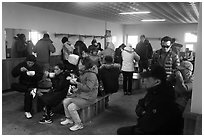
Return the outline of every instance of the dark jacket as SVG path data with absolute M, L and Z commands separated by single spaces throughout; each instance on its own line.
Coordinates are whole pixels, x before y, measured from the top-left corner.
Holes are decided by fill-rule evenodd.
M 70 81 L 66 80 L 66 78 L 68 75 L 68 73 L 62 72 L 64 73 L 59 73 L 61 74 L 57 75 L 52 79 L 51 79 L 53 87 L 52 85 L 53 89 L 53 91 L 58 92 L 63 92 L 64 90 L 68 90 L 69 86 L 69 82 Z
M 66 78 L 68 75 L 68 73 L 64 72 L 60 74 L 55 76 L 52 80 L 52 83 L 53 87 L 50 92 L 47 93 L 40 97 L 41 101 L 42 99 L 43 104 L 51 107 L 56 106 L 66 97 L 68 89 L 70 84 L 68 80 L 66 80 Z
M 119 87 L 119 82 L 118 78 L 119 80 L 120 70 L 120 65 L 118 64 L 104 64 L 100 67 L 99 72 L 99 79 L 102 81 L 104 89 L 106 94 L 109 93 L 114 93 L 118 91 Z
M 136 50 L 135 50 L 138 55 L 140 56 L 140 60 L 143 61 L 145 61 L 152 58 L 153 50 L 151 45 L 148 40 L 146 40 L 143 42 L 140 41 L 136 46 Z
M 33 51 L 36 53 L 37 53 L 37 61 L 43 63 L 49 63 L 50 61 L 50 52 L 54 53 L 56 50 L 53 44 L 52 45 L 52 41 L 48 38 L 43 38 L 39 40 L 34 47 Z
M 161 134 L 165 135 L 172 134 L 179 134 L 182 128 L 182 114 L 179 110 L 178 107 L 175 102 L 175 94 L 174 89 L 166 84 L 162 84 L 162 85 L 157 86 L 150 89 L 148 91 L 144 98 L 139 100 L 138 104 L 136 108 L 136 113 L 138 116 L 138 125 L 141 130 L 146 134 Z
M 74 46 L 75 48 L 73 52 L 75 54 L 80 56 L 81 58 L 82 56 L 83 51 L 84 52 L 88 52 L 88 50 L 86 46 L 83 41 L 78 40 L 75 44 Z
M 14 41 L 12 45 L 11 52 L 11 57 L 13 58 L 17 58 L 26 57 L 27 53 L 26 46 L 26 42 L 25 41 L 18 38 L 14 39 Z
M 43 73 L 42 69 L 36 62 L 32 67 L 28 67 L 26 61 L 25 61 L 21 63 L 17 65 L 17 66 L 13 68 L 12 73 L 13 77 L 18 77 L 19 75 L 19 83 L 30 87 L 37 87 L 37 83 L 42 79 Z M 32 76 L 28 76 L 26 72 L 23 72 L 19 69 L 22 67 L 28 68 L 26 69 L 29 71 L 35 71 L 35 75 L 31 77 Z
M 116 48 L 115 52 L 114 61 L 116 63 L 118 63 L 122 65 L 122 50 L 120 48 Z
M 163 66 L 165 68 L 167 75 L 171 75 L 173 73 L 173 69 L 177 69 L 175 68 L 180 65 L 180 60 L 177 54 L 175 53 L 170 49 L 169 52 L 166 53 L 161 50 L 163 49 L 160 49 L 156 51 L 155 52 L 153 55 L 152 61 L 152 65 L 155 64 L 157 64 Z

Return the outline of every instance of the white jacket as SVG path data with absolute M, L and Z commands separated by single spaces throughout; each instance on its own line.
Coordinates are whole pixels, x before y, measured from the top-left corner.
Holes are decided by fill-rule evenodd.
M 125 48 L 122 52 L 122 61 L 123 59 L 122 63 L 122 67 L 121 70 L 127 72 L 133 72 L 134 70 L 134 61 L 137 61 L 138 62 L 140 58 L 140 56 L 135 52 L 134 51 L 131 47 L 125 47 Z

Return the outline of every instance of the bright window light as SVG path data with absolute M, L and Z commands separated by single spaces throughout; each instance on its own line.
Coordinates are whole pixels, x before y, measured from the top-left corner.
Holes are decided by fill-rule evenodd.
M 30 39 L 33 43 L 35 45 L 38 41 L 39 40 L 42 38 L 42 34 L 36 31 L 32 31 L 30 32 L 29 33 L 29 41 Z
M 185 33 L 185 42 L 189 42 L 196 43 L 197 41 L 197 35 L 190 33 Z
M 186 48 L 187 48 L 191 51 L 193 51 L 194 44 L 186 44 Z
M 161 22 L 166 20 L 164 19 L 144 19 L 140 21 L 144 22 Z
M 129 15 L 136 14 L 147 14 L 151 12 L 148 11 L 140 11 L 136 12 L 123 12 L 118 14 L 126 15 L 131 14 Z
M 137 35 L 133 36 L 129 35 L 131 36 L 128 36 L 127 43 L 132 45 L 132 48 L 136 48 L 136 46 L 138 42 L 138 36 Z
M 117 39 L 117 37 L 116 36 L 112 36 L 112 42 L 115 46 Z

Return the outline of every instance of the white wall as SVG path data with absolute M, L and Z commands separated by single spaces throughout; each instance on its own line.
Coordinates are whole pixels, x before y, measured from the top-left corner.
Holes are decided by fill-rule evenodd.
M 176 41 L 179 43 L 184 44 L 184 34 L 187 32 L 197 32 L 197 24 L 175 24 L 177 25 L 171 24 L 153 24 L 145 23 L 147 24 L 135 25 L 125 25 L 124 28 L 124 35 L 137 35 L 139 36 L 143 34 L 147 37 L 150 38 L 161 38 L 165 36 L 168 36 L 176 38 Z M 161 48 L 160 44 L 160 40 L 149 39 L 152 45 L 153 49 L 156 49 L 154 50 Z M 183 51 L 185 48 L 184 46 Z
M 196 55 L 195 64 L 195 71 L 193 87 L 192 97 L 191 108 L 191 112 L 195 113 L 202 114 L 202 4 L 200 4 L 199 12 L 199 16 L 198 33 L 198 43 L 196 47 L 195 48 L 195 53 L 196 51 L 195 57 Z
M 61 37 L 56 38 L 54 37 L 54 33 L 67 33 L 71 34 L 90 35 L 99 35 L 104 36 L 105 34 L 105 21 L 97 20 L 89 18 L 78 16 L 73 15 L 61 12 L 39 8 L 11 2 L 8 3 L 3 1 L 2 6 L 2 58 L 5 58 L 5 40 L 4 29 L 7 28 L 26 29 L 30 30 L 47 31 L 51 36 L 51 38 L 54 42 L 56 49 L 57 47 L 57 52 L 54 54 L 60 54 L 61 46 Z M 110 29 L 112 33 L 112 34 L 117 35 L 119 43 L 121 43 L 123 34 L 121 25 L 108 22 L 107 23 L 108 29 Z M 93 38 L 88 38 L 84 40 L 88 46 Z M 77 39 L 78 38 L 71 38 L 72 43 L 74 44 Z M 96 39 L 99 41 L 103 44 L 104 40 L 105 39 Z
M 123 27 L 120 27 L 122 26 L 114 23 L 108 23 L 107 26 L 107 30 L 111 30 L 111 34 L 112 36 L 116 36 L 117 38 L 115 45 L 115 48 L 119 47 L 123 42 L 123 35 L 121 35 L 119 34 L 123 34 Z

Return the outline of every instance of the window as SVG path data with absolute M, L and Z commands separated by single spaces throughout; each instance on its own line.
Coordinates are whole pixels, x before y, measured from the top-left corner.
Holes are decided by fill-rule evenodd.
M 127 44 L 131 44 L 133 48 L 136 48 L 136 46 L 138 42 L 138 36 L 137 35 L 133 36 L 134 35 L 128 35 L 127 42 Z
M 194 46 L 197 42 L 197 35 L 194 33 L 185 33 L 185 38 L 184 39 L 186 48 L 187 48 L 192 51 L 193 51 L 194 47 Z
M 29 33 L 29 41 L 30 39 L 33 43 L 35 45 L 38 41 L 39 40 L 42 38 L 42 34 L 36 31 L 32 31 L 30 32 Z
M 191 51 L 193 51 L 193 48 L 194 44 L 186 44 L 186 48 L 187 48 Z

